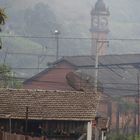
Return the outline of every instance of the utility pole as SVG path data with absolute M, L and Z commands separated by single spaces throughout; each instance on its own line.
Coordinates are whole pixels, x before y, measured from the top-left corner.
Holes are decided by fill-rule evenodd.
M 26 106 L 26 110 L 25 115 L 26 115 L 25 126 L 25 140 L 28 140 L 27 132 L 28 130 L 28 108 L 29 110 L 28 106 Z
M 11 122 L 11 114 L 9 114 L 5 116 L 9 119 L 9 136 L 10 134 L 9 140 L 11 140 L 11 129 L 12 131 L 11 125 L 12 127 Z
M 94 86 L 95 90 L 94 88 L 96 94 L 97 92 L 98 94 L 98 79 L 99 65 L 99 56 L 100 50 L 103 46 L 105 42 L 106 43 L 108 44 L 107 47 L 108 45 L 109 47 L 109 41 L 105 40 L 100 40 L 96 39 L 96 48 L 95 61 L 95 71 L 94 75 L 95 73 L 94 78 Z
M 133 140 L 135 140 L 135 137 L 137 129 L 136 127 L 137 125 L 136 120 L 136 116 L 137 112 L 136 114 L 136 108 L 134 108 L 134 113 L 133 126 L 134 126 L 133 133 Z M 136 102 L 137 98 L 137 96 L 135 100 Z
M 58 60 L 59 56 L 59 39 L 60 31 L 56 30 L 54 31 L 56 42 L 56 60 Z
M 37 63 L 38 67 L 37 65 L 38 73 L 40 72 L 40 56 L 41 55 L 37 56 L 37 60 L 39 61 Z
M 140 126 L 139 120 L 140 114 L 139 109 L 140 111 L 140 105 L 139 101 L 140 95 L 140 83 L 139 70 L 137 74 L 137 78 L 138 90 L 138 96 L 137 94 L 138 98 L 138 128 L 137 133 L 138 131 L 138 137 L 139 135 L 140 127 L 139 124 Z
M 38 60 L 37 65 L 37 70 L 38 74 L 40 71 L 40 65 L 42 64 L 45 59 L 47 55 L 46 56 L 47 50 L 47 46 L 43 47 L 45 46 L 42 46 L 42 50 L 41 54 L 37 56 L 37 62 Z
M 103 47 L 104 43 L 108 43 L 106 44 L 110 43 L 106 40 L 99 40 L 97 37 L 96 42 L 96 47 L 95 62 L 95 71 L 94 75 L 95 73 L 94 78 L 94 88 L 95 94 L 98 94 L 98 79 L 99 65 L 99 52 L 102 47 Z M 99 131 L 97 127 L 98 127 L 98 122 L 97 125 L 95 128 L 95 140 L 98 140 L 99 138 Z
M 91 41 L 92 55 L 95 55 L 94 74 L 94 88 L 95 94 L 98 94 L 98 77 L 99 61 L 99 55 L 101 54 L 105 54 L 102 52 L 105 52 L 99 49 L 103 49 L 102 47 L 104 43 L 105 42 L 106 42 L 107 35 L 109 31 L 108 28 L 108 18 L 110 14 L 108 9 L 106 7 L 103 1 L 104 0 L 97 0 L 97 1 L 91 11 L 91 30 L 90 28 L 91 36 Z M 96 126 L 95 129 L 95 140 L 98 140 L 99 138 L 99 133 L 98 126 Z
M 94 83 L 95 94 L 97 94 L 98 90 L 98 71 L 99 59 L 98 46 L 98 40 L 96 38 L 96 49 L 95 62 L 95 74 L 94 78 L 95 76 Z
M 9 115 L 9 127 L 10 139 L 11 140 L 11 115 Z
M 98 51 L 99 47 L 98 49 L 99 45 L 98 47 L 99 36 L 99 32 L 98 31 L 97 36 L 95 44 L 96 42 L 95 46 L 96 44 L 96 48 L 95 52 L 96 50 L 95 57 L 95 69 L 94 84 L 94 88 L 95 94 L 98 94 L 98 72 L 99 58 L 99 49 Z M 98 119 L 96 120 L 95 135 L 95 140 L 98 140 L 99 138 L 98 122 Z M 97 21 L 98 19 L 97 24 L 99 30 L 100 27 L 100 18 L 98 14 Z

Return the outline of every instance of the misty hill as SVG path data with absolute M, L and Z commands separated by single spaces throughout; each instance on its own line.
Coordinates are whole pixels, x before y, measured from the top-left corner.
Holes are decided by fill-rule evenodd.
M 0 0 L 3 5 L 7 8 L 10 19 L 11 20 L 7 22 L 12 22 L 17 27 L 13 29 L 17 32 L 21 32 L 21 34 L 30 34 L 49 35 L 58 27 L 61 32 L 61 36 L 80 37 L 90 37 L 89 29 L 90 27 L 90 11 L 93 5 L 95 4 L 96 0 L 73 0 L 69 1 L 63 0 L 38 0 L 38 2 L 35 0 L 26 0 L 23 2 L 16 0 L 11 1 L 9 0 Z M 106 5 L 109 7 L 111 15 L 110 20 L 110 38 L 139 38 L 140 34 L 140 18 L 139 11 L 140 0 L 119 0 L 115 1 L 109 0 L 105 0 Z M 111 41 L 109 52 L 112 53 L 131 53 L 140 51 L 139 47 L 137 46 L 138 42 L 129 43 L 129 45 L 125 42 L 121 43 L 117 42 L 113 43 L 113 45 Z M 70 41 L 66 44 L 63 40 L 61 45 L 65 55 L 65 48 L 69 49 L 69 55 L 71 52 L 72 45 L 76 46 L 78 45 L 77 49 L 81 48 L 79 54 L 84 52 L 89 53 L 90 51 L 90 42 L 84 41 L 80 44 L 79 41 Z M 40 43 L 46 44 L 45 40 L 41 40 Z M 39 20 L 39 22 L 34 21 L 35 19 L 35 15 L 40 17 L 36 17 L 36 20 Z M 48 22 L 48 18 L 50 21 L 52 22 Z M 120 49 L 125 51 L 119 51 Z M 115 47 L 118 43 L 117 48 Z M 84 46 L 80 45 L 84 44 Z M 25 23 L 23 24 L 20 23 Z
M 109 23 L 110 25 L 110 35 L 109 33 L 110 38 L 140 38 L 140 15 L 138 14 L 140 11 L 139 7 L 140 3 L 140 1 L 138 0 L 116 0 L 118 1 L 110 0 L 104 0 L 106 4 L 109 8 L 111 14 Z M 51 3 L 51 7 L 56 13 L 63 22 L 67 29 L 71 29 L 71 27 L 75 27 L 73 28 L 79 30 L 77 33 L 73 32 L 73 34 L 77 35 L 78 33 L 86 36 L 90 36 L 89 30 L 90 24 L 90 12 L 92 5 L 94 5 L 96 0 L 78 0 L 74 1 L 74 0 L 69 1 L 61 0 L 53 0 L 53 2 L 48 1 Z M 133 42 L 127 41 L 119 42 L 113 41 L 115 42 L 110 42 L 109 54 L 110 53 L 136 53 L 140 52 L 139 43 L 140 42 Z M 53 5 L 58 5 L 54 7 Z
M 34 48 L 39 48 L 36 52 L 41 52 L 41 48 L 47 48 L 46 54 L 52 55 L 56 55 L 56 40 L 53 38 L 40 38 L 42 36 L 50 36 L 54 37 L 54 30 L 58 29 L 61 33 L 60 36 L 65 37 L 90 37 L 89 29 L 90 27 L 90 11 L 96 0 L 72 0 L 68 1 L 64 0 L 26 0 L 22 1 L 16 0 L 0 0 L 1 7 L 5 7 L 8 15 L 8 19 L 4 29 L 3 29 L 6 34 L 18 35 L 37 36 L 38 38 L 16 38 L 16 42 L 11 39 L 7 38 L 7 41 L 4 40 L 4 51 L 6 48 L 10 48 L 10 51 L 30 52 L 34 52 Z M 140 10 L 139 8 L 140 2 L 139 0 L 119 0 L 115 1 L 109 0 L 105 0 L 106 5 L 109 7 L 111 15 L 110 20 L 110 31 L 109 38 L 140 38 L 140 15 L 138 14 Z M 59 55 L 73 55 L 90 54 L 90 40 L 68 39 L 70 40 L 60 39 L 59 44 Z M 139 41 L 130 41 L 111 41 L 108 49 L 108 53 L 140 53 Z M 8 55 L 7 59 L 7 63 L 13 66 L 15 65 L 14 63 L 16 62 L 16 66 L 26 66 L 21 63 L 21 59 L 15 59 L 17 58 Z M 38 60 L 31 56 L 30 57 L 26 67 L 32 66 L 37 67 Z M 23 63 L 27 62 L 27 57 L 25 61 L 25 56 L 21 56 Z M 47 62 L 44 64 L 41 65 L 46 67 L 46 63 L 50 61 L 47 57 Z M 34 63 L 31 64 L 32 60 Z
M 41 59 L 42 58 L 41 55 L 44 55 L 45 52 L 40 44 L 36 43 L 35 42 L 25 38 L 21 37 L 9 37 L 11 38 L 3 37 L 4 36 L 9 36 L 9 34 L 5 33 L 0 33 L 0 35 L 2 39 L 3 48 L 4 49 L 0 50 L 0 63 L 4 63 L 9 65 L 11 68 L 16 69 L 14 70 L 16 73 L 16 74 L 21 76 L 26 77 L 30 74 L 34 74 L 34 73 L 38 72 L 38 69 L 36 69 L 38 66 L 38 61 L 39 55 Z M 46 62 L 43 62 L 41 66 L 40 64 L 41 68 L 43 64 L 44 65 L 47 66 Z M 31 68 L 36 68 L 34 69 L 29 69 Z M 47 59 L 50 60 L 50 58 Z M 19 68 L 17 69 L 14 68 Z M 25 68 L 27 69 L 22 69 Z

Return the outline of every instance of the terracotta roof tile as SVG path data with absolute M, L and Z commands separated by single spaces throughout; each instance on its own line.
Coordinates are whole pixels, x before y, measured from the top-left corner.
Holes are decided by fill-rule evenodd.
M 0 89 L 0 118 L 5 118 L 7 114 L 11 114 L 11 117 L 14 118 L 21 119 L 25 119 L 26 106 L 30 107 L 29 108 L 29 119 L 39 119 L 48 120 L 52 119 L 59 120 L 91 120 L 95 117 L 96 109 L 100 95 L 96 95 L 92 93 L 77 92 L 63 91 L 54 91 L 34 90 L 20 90 L 4 89 Z

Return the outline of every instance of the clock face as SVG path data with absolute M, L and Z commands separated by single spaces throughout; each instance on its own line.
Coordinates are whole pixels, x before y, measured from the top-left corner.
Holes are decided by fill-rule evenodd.
M 101 26 L 107 26 L 108 25 L 108 21 L 106 17 L 102 17 L 100 22 Z
M 93 20 L 93 24 L 96 28 L 98 25 L 98 18 L 96 16 Z
M 104 27 L 108 25 L 108 19 L 105 17 L 99 17 L 101 18 L 97 17 L 94 17 L 93 22 L 94 27 L 97 27 L 98 26 L 98 22 L 100 27 Z

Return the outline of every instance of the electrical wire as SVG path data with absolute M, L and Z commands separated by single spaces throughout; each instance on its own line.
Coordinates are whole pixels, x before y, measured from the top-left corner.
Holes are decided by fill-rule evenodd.
M 2 52 L 4 53 L 12 55 L 24 55 L 37 56 L 41 56 L 39 57 L 44 56 L 45 56 L 48 57 L 46 56 L 51 57 L 56 57 L 56 55 L 50 55 L 46 54 L 32 53 L 18 52 Z
M 11 67 L 11 69 L 13 69 L 13 70 L 18 70 L 19 69 L 19 70 L 37 70 L 37 69 L 40 69 L 40 70 L 51 69 L 51 67 L 48 68 L 48 67 L 39 67 L 39 68 L 35 67 L 33 68 L 33 67 L 32 68 L 30 67 L 30 68 L 24 67 L 24 68 L 23 67 Z M 71 68 L 63 68 L 61 67 L 61 68 L 57 68 L 55 67 L 56 70 L 62 69 L 62 70 L 70 70 Z M 101 66 L 102 67 L 96 68 L 96 69 L 99 69 L 100 70 L 100 69 L 108 69 L 109 70 L 107 66 Z M 138 69 L 134 67 L 128 67 L 126 68 L 127 70 L 130 69 L 131 70 L 131 69 Z M 111 67 L 111 69 L 122 70 L 123 71 L 122 69 L 119 68 L 114 68 L 114 67 L 113 68 Z M 91 67 L 84 68 L 85 71 L 87 69 L 91 70 Z M 95 68 L 93 67 L 92 70 L 95 70 Z M 90 69 L 89 68 L 90 68 Z M 124 71 L 125 71 L 125 70 Z
M 101 86 L 97 86 L 100 88 L 104 88 L 102 89 L 107 91 L 109 90 L 113 91 L 111 90 L 116 91 L 131 92 L 137 92 L 136 86 L 138 86 L 138 84 L 136 83 L 103 83 L 103 87 Z M 58 81 L 60 82 L 56 81 L 44 80 L 31 79 L 31 82 L 45 83 L 48 84 L 46 83 L 52 84 L 56 84 L 60 86 L 65 86 L 63 85 L 67 83 L 63 82 Z M 20 77 L 6 76 L 7 77 L 0 78 L 0 81 L 10 80 L 8 79 L 15 80 L 13 79 L 23 81 L 27 79 L 27 78 Z M 80 81 L 82 82 L 75 83 L 77 84 L 74 84 L 79 86 L 81 84 L 82 86 L 83 82 L 85 84 L 89 84 L 84 82 Z M 117 87 L 111 87 L 105 86 L 109 84 L 115 86 L 117 85 Z M 131 86 L 128 90 L 128 87 L 125 88 L 125 86 L 129 86 L 127 85 L 132 86 L 134 87 L 132 88 Z M 25 82 L 24 85 L 26 85 Z M 92 84 L 91 82 L 90 84 Z M 29 82 L 30 84 L 30 81 Z
M 59 39 L 63 39 L 66 40 L 70 39 L 74 40 L 72 39 L 85 40 L 92 40 L 92 39 L 100 41 L 140 41 L 140 38 L 111 38 L 102 40 L 96 39 L 98 38 L 84 37 L 65 37 L 59 36 Z M 41 36 L 27 35 L 0 35 L 0 37 L 7 38 L 22 38 L 20 37 L 25 38 L 38 38 L 42 39 L 43 38 L 54 39 L 57 37 L 53 36 Z
M 56 83 L 65 84 L 65 82 L 56 81 L 46 80 L 42 80 L 32 79 L 31 77 L 31 82 L 32 81 L 37 82 L 50 83 Z M 115 82 L 117 83 L 103 83 L 103 85 L 123 85 L 121 86 L 125 85 L 129 85 L 132 86 L 130 85 L 135 86 L 138 84 L 136 83 L 119 83 Z M 12 78 L 22 80 L 26 80 L 30 79 L 29 77 L 24 78 L 26 77 L 16 77 L 10 76 L 6 76 L 6 78 Z M 77 85 L 84 83 L 86 82 L 82 81 L 80 82 L 78 82 Z M 95 82 L 91 82 L 88 84 L 93 84 Z M 0 80 L 4 80 L 4 78 L 0 78 Z M 86 83 L 87 85 L 88 83 L 89 82 Z

